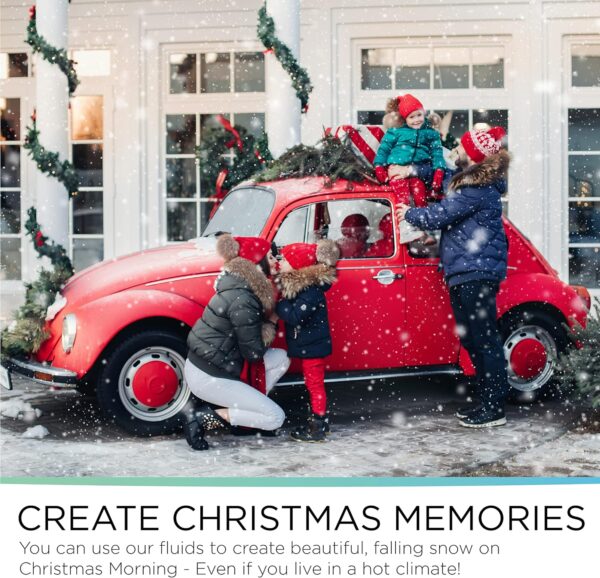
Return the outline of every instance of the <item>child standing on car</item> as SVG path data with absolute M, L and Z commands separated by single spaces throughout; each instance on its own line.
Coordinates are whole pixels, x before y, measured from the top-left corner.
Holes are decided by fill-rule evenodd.
M 279 283 L 283 299 L 277 304 L 276 313 L 284 321 L 289 357 L 301 359 L 304 381 L 309 393 L 311 413 L 307 425 L 292 432 L 292 437 L 298 441 L 316 442 L 324 440 L 325 434 L 329 429 L 326 413 L 326 395 L 324 383 L 325 369 L 325 358 L 332 353 L 332 346 L 325 293 L 337 279 L 335 265 L 339 257 L 339 249 L 332 240 L 321 240 L 317 244 L 295 243 L 281 249 L 282 260 L 280 267 Z
M 384 124 L 387 130 L 378 149 L 374 162 L 377 179 L 382 183 L 388 182 L 396 194 L 400 203 L 409 204 L 410 198 L 413 198 L 416 207 L 427 207 L 428 191 L 423 181 L 414 175 L 404 179 L 401 175 L 405 174 L 404 166 L 431 163 L 433 170 L 432 193 L 437 195 L 441 191 L 446 163 L 443 156 L 443 150 L 439 133 L 431 127 L 425 116 L 425 111 L 421 102 L 410 94 L 388 100 Z

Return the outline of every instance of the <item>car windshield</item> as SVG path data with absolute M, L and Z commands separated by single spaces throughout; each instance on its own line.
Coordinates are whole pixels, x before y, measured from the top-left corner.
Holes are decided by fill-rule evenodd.
M 227 232 L 237 236 L 258 236 L 262 231 L 274 205 L 275 197 L 273 191 L 262 187 L 244 187 L 233 191 L 227 195 L 206 227 L 202 236 L 206 237 L 219 232 Z

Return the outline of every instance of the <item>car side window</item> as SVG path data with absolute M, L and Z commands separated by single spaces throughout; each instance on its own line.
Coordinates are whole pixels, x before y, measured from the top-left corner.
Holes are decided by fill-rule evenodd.
M 408 252 L 411 257 L 421 259 L 426 259 L 439 258 L 439 242 L 441 234 L 440 231 L 435 231 L 431 232 L 427 232 L 427 236 L 408 243 Z
M 292 243 L 301 242 L 305 242 L 307 235 L 307 225 L 309 210 L 309 206 L 304 206 L 292 211 L 286 216 L 278 229 L 274 239 L 275 244 L 279 247 L 282 247 Z

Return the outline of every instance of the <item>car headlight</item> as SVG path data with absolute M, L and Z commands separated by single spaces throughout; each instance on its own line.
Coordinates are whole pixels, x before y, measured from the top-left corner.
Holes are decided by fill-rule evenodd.
M 62 345 L 63 349 L 66 353 L 70 352 L 74 344 L 76 336 L 77 330 L 77 319 L 75 314 L 70 313 L 65 316 L 63 320 L 62 331 Z

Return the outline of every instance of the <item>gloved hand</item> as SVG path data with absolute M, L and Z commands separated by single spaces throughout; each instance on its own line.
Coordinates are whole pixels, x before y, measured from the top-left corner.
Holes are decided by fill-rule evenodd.
M 375 167 L 375 174 L 378 181 L 382 184 L 386 183 L 388 179 L 388 173 L 386 167 L 382 166 L 379 166 Z
M 431 189 L 434 194 L 438 195 L 442 190 L 443 181 L 444 175 L 444 169 L 435 169 L 433 176 Z

